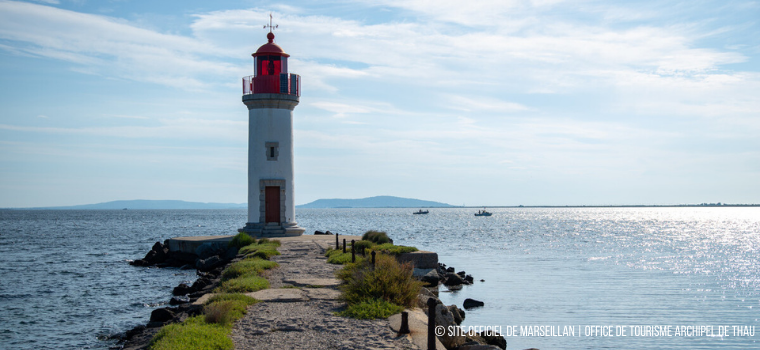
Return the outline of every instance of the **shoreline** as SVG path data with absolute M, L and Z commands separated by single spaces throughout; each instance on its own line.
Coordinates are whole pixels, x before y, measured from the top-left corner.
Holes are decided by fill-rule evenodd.
M 278 268 L 268 271 L 266 278 L 270 281 L 270 288 L 249 294 L 255 297 L 273 293 L 280 296 L 252 306 L 248 309 L 266 308 L 270 314 L 289 315 L 282 328 L 290 332 L 302 333 L 313 329 L 285 325 L 289 323 L 310 324 L 338 323 L 343 324 L 331 333 L 338 335 L 336 339 L 355 338 L 357 334 L 361 334 L 362 343 L 353 344 L 352 348 L 360 349 L 367 340 L 378 346 L 366 348 L 407 349 L 425 349 L 424 338 L 427 334 L 425 327 L 420 326 L 420 321 L 427 318 L 426 300 L 433 298 L 436 303 L 436 325 L 444 327 L 459 327 L 465 316 L 465 311 L 454 305 L 445 306 L 438 298 L 439 286 L 443 284 L 452 290 L 461 289 L 461 285 L 472 284 L 474 279 L 463 271 L 455 273 L 455 269 L 438 263 L 436 253 L 421 252 L 435 257 L 435 268 L 422 269 L 415 269 L 415 276 L 429 285 L 435 284 L 434 292 L 424 286 L 418 296 L 417 307 L 409 311 L 418 333 L 424 328 L 425 334 L 404 336 L 397 333 L 400 321 L 400 314 L 370 321 L 334 316 L 335 310 L 345 309 L 345 302 L 340 300 L 336 284 L 328 286 L 299 283 L 283 277 L 289 273 L 302 274 L 306 268 L 307 276 L 319 275 L 324 278 L 334 279 L 334 272 L 343 266 L 328 264 L 324 252 L 335 244 L 335 235 L 305 235 L 304 236 L 271 238 L 281 241 L 283 245 L 280 249 L 295 254 L 284 254 L 271 259 L 281 264 Z M 203 301 L 221 282 L 221 273 L 230 263 L 240 260 L 242 256 L 237 255 L 213 266 L 205 272 L 197 270 L 199 277 L 192 286 L 181 284 L 175 288 L 169 307 L 155 308 L 147 325 L 139 325 L 126 332 L 113 349 L 135 350 L 148 348 L 151 339 L 163 326 L 184 320 L 202 312 L 203 305 L 199 301 Z M 248 314 L 236 322 L 231 335 L 237 349 L 260 349 L 262 344 L 269 344 L 262 338 L 244 340 L 252 327 L 269 327 L 274 320 L 270 318 L 262 321 L 260 310 Z M 459 349 L 466 350 L 468 346 L 482 346 L 477 349 L 506 349 L 506 340 L 500 335 L 488 338 L 479 334 L 461 334 L 454 337 L 437 337 L 438 349 Z M 146 257 L 160 255 L 152 252 L 168 248 L 168 239 L 165 244 L 156 243 Z M 292 318 L 294 314 L 311 314 L 308 322 Z M 312 335 L 317 338 L 325 338 L 321 343 L 329 342 L 326 333 L 317 332 Z M 361 240 L 359 236 L 339 236 L 340 240 Z M 248 332 L 238 331 L 239 327 L 248 327 Z M 278 299 L 283 295 L 288 295 L 286 302 Z M 312 260 L 304 260 L 298 255 L 309 256 Z M 178 265 L 174 264 L 158 263 L 165 267 Z M 275 341 L 277 348 L 283 348 L 281 342 Z M 264 335 L 268 332 L 260 331 L 252 334 Z M 332 338 L 328 338 L 335 344 L 340 343 Z M 298 260 L 298 266 L 291 265 Z M 315 266 L 320 273 L 314 272 Z M 417 259 L 424 254 L 417 254 Z M 133 265 L 146 266 L 139 263 Z M 344 344 L 349 340 L 341 340 Z

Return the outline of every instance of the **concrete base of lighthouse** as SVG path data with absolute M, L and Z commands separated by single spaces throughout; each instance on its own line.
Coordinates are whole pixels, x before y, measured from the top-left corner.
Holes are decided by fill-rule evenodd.
M 248 222 L 245 227 L 238 229 L 239 232 L 243 232 L 253 237 L 260 238 L 301 236 L 305 232 L 304 228 L 298 226 L 297 223 L 254 223 Z

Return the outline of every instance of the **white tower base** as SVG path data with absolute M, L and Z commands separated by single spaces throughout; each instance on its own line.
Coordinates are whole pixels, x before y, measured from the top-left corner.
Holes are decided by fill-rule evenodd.
M 305 230 L 297 225 L 295 221 L 293 147 L 292 111 L 299 102 L 298 95 L 270 93 L 256 93 L 243 96 L 243 101 L 249 110 L 248 209 L 248 221 L 244 227 L 238 230 L 255 237 L 276 237 L 301 236 Z

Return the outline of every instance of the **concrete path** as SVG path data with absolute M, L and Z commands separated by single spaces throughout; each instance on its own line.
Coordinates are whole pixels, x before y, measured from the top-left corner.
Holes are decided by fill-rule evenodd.
M 405 336 L 399 336 L 390 328 L 388 320 L 358 320 L 337 316 L 333 313 L 342 309 L 346 305 L 337 298 L 341 295 L 337 290 L 338 281 L 334 277 L 334 273 L 340 266 L 327 263 L 323 255 L 326 248 L 335 244 L 334 236 L 303 236 L 279 239 L 283 245 L 278 249 L 282 255 L 271 258 L 281 265 L 277 268 L 266 272 L 271 285 L 270 289 L 249 294 L 264 301 L 250 307 L 244 318 L 235 323 L 231 336 L 237 350 L 261 349 L 363 349 L 367 350 L 384 349 L 419 349 Z M 348 240 L 361 238 L 346 236 Z

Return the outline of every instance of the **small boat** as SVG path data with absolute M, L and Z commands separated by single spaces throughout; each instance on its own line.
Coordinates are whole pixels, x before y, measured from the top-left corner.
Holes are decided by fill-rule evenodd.
M 419 211 L 412 213 L 416 215 L 419 214 L 427 214 L 430 212 L 427 210 L 424 211 L 422 209 L 418 210 Z
M 479 211 L 473 215 L 478 216 L 490 216 L 493 214 L 485 210 L 485 207 L 483 210 Z

